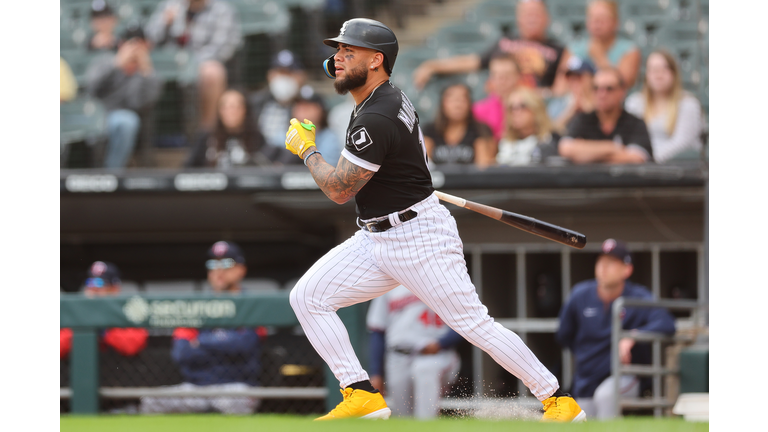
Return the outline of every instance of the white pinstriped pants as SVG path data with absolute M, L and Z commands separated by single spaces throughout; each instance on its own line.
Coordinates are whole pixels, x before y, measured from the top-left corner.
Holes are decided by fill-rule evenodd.
M 521 380 L 539 400 L 544 400 L 560 387 L 556 378 L 536 357 L 517 335 L 494 321 L 488 314 L 487 308 L 481 303 L 468 274 L 463 254 L 463 247 L 454 218 L 434 194 L 410 208 L 419 213 L 417 217 L 379 234 L 361 230 L 326 254 L 311 267 L 291 291 L 290 303 L 310 342 L 338 379 L 342 388 L 369 378 L 354 352 L 347 332 L 336 311 L 340 308 L 371 300 L 402 284 L 439 315 L 444 322 L 471 343 L 484 351 L 509 372 Z

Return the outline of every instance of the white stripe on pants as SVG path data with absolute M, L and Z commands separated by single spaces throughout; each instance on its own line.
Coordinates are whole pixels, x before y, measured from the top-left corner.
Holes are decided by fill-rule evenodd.
M 539 400 L 544 400 L 558 389 L 559 383 L 515 333 L 494 322 L 485 306 L 481 303 L 467 272 L 462 243 L 453 217 L 434 194 L 411 207 L 419 215 L 414 219 L 400 224 L 382 233 L 372 233 L 362 229 L 317 261 L 297 283 L 290 295 L 291 305 L 312 345 L 331 369 L 343 388 L 353 383 L 370 379 L 354 353 L 348 334 L 336 312 L 340 308 L 367 301 L 386 293 L 400 284 L 405 286 L 440 316 L 443 321 L 472 344 L 482 349 L 509 372 L 521 380 Z

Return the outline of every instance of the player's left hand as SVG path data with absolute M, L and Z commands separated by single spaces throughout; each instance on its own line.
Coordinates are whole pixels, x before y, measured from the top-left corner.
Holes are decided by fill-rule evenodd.
M 315 142 L 316 126 L 310 121 L 306 119 L 301 123 L 295 118 L 290 119 L 290 126 L 286 134 L 285 144 L 287 149 L 303 159 L 304 153 L 312 147 L 316 146 Z

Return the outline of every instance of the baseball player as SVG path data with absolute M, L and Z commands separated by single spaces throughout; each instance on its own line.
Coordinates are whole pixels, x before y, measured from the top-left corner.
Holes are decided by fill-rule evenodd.
M 366 323 L 371 332 L 370 351 L 370 380 L 373 386 L 379 389 L 383 388 L 383 370 L 386 369 L 386 392 L 389 407 L 395 416 L 414 416 L 419 419 L 435 419 L 439 413 L 438 401 L 444 388 L 456 382 L 461 361 L 454 348 L 463 338 L 444 324 L 441 318 L 430 309 L 404 286 L 400 285 L 391 291 L 371 301 Z
M 321 420 L 355 417 L 387 419 L 391 412 L 380 392 L 372 386 L 351 345 L 348 334 L 336 312 L 340 308 L 371 300 L 402 284 L 440 316 L 445 323 L 464 338 L 486 352 L 509 372 L 520 379 L 543 404 L 545 421 L 583 421 L 586 416 L 573 398 L 561 391 L 557 380 L 515 333 L 494 322 L 481 302 L 469 277 L 455 220 L 435 196 L 417 113 L 406 95 L 389 81 L 398 51 L 398 43 L 393 31 L 378 21 L 358 18 L 344 22 L 337 37 L 323 41 L 338 51 L 324 62 L 325 73 L 335 78 L 334 87 L 339 94 L 351 93 L 356 105 L 351 115 L 344 148 L 336 168 L 325 162 L 314 143 L 315 127 L 310 122 L 293 119 L 286 135 L 286 147 L 302 159 L 321 190 L 339 205 L 355 198 L 360 230 L 311 266 L 291 291 L 290 302 L 309 340 L 340 382 L 343 401 Z

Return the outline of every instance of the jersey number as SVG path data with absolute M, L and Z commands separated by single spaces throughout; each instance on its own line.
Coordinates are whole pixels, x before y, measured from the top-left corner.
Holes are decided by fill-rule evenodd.
M 442 327 L 444 324 L 440 317 L 432 311 L 424 311 L 419 319 L 423 323 L 426 328 L 432 325 L 436 327 Z

